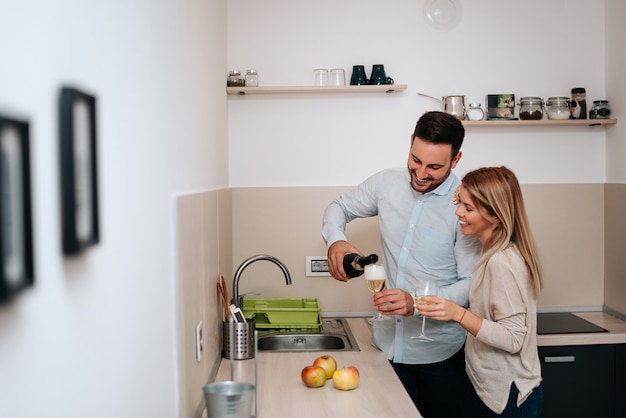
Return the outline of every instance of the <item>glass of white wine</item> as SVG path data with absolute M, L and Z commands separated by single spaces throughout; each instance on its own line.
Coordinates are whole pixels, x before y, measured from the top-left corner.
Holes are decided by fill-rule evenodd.
M 364 271 L 364 275 L 368 289 L 374 294 L 384 289 L 386 279 L 386 275 L 383 264 L 370 264 L 365 266 Z M 373 320 L 379 320 L 384 318 L 382 314 L 377 310 L 375 308 Z
M 433 304 L 435 303 L 423 301 L 420 296 L 437 296 L 438 290 L 436 280 L 429 279 L 424 281 L 416 288 L 414 294 L 416 306 L 416 310 L 418 305 L 422 305 Z M 415 339 L 422 341 L 434 341 L 433 339 L 425 335 L 425 325 L 426 317 L 422 315 L 422 323 L 420 335 L 410 338 Z

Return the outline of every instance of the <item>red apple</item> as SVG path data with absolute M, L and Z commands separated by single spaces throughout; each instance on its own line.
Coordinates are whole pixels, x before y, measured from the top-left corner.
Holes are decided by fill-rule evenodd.
M 350 390 L 354 389 L 359 385 L 360 377 L 359 372 L 357 368 L 353 366 L 348 366 L 336 370 L 333 376 L 333 381 L 334 387 L 340 390 Z
M 316 358 L 313 363 L 314 366 L 320 366 L 325 370 L 327 379 L 331 379 L 337 368 L 337 364 L 335 359 L 329 355 L 323 355 Z
M 326 372 L 322 367 L 318 366 L 311 365 L 303 368 L 301 375 L 302 380 L 307 387 L 311 387 L 315 388 L 320 387 L 324 385 L 326 381 Z

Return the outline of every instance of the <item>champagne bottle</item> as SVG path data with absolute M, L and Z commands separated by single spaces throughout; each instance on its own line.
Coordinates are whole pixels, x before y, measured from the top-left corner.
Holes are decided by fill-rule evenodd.
M 371 254 L 368 256 L 362 256 L 356 253 L 352 253 L 346 255 L 343 260 L 343 265 L 345 273 L 350 278 L 361 276 L 364 272 L 364 268 L 366 265 L 376 263 L 378 260 L 378 256 L 375 254 Z

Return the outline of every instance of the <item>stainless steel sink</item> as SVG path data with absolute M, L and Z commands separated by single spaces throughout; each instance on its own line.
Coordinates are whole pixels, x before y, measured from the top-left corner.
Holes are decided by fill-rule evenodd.
M 360 351 L 356 341 L 345 318 L 322 318 L 320 327 L 317 329 L 289 329 L 267 330 L 258 330 L 258 347 L 259 351 L 280 352 L 305 351 Z

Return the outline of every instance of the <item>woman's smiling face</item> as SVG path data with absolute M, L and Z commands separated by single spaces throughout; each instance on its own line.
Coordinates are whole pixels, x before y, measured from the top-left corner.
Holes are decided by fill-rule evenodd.
M 493 232 L 496 227 L 497 219 L 495 222 L 486 218 L 476 206 L 467 190 L 461 185 L 457 191 L 456 201 L 457 207 L 456 212 L 455 212 L 459 219 L 461 230 L 464 235 L 475 235 L 483 245 L 486 242 Z

